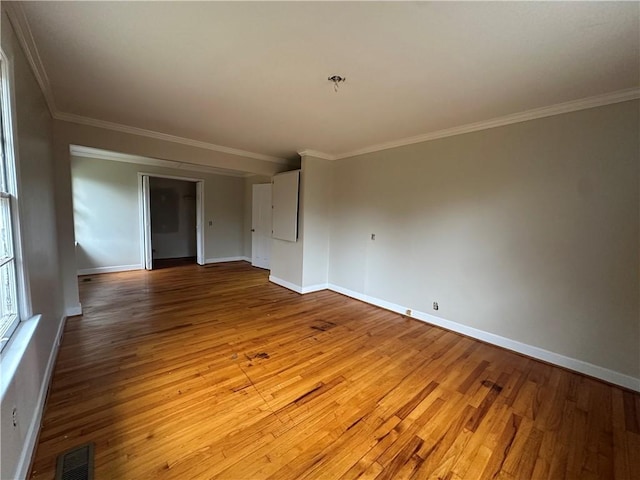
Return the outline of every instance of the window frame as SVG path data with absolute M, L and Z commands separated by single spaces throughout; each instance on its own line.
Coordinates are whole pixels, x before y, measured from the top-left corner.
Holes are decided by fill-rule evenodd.
M 2 186 L 0 180 L 0 196 L 9 200 L 13 254 L 13 260 L 14 266 L 16 302 L 16 317 L 0 339 L 0 354 L 4 353 L 14 337 L 22 322 L 32 317 L 31 298 L 26 265 L 26 259 L 23 253 L 23 242 L 20 218 L 19 173 L 19 160 L 16 124 L 16 111 L 13 84 L 13 63 L 0 48 L 0 109 L 3 146 L 3 161 L 4 165 L 0 166 L 0 170 L 4 171 L 4 181 L 6 185 Z

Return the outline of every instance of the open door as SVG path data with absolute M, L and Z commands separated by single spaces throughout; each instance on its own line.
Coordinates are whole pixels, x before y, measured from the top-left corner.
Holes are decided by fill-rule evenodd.
M 261 268 L 266 269 L 270 269 L 270 261 L 272 234 L 272 184 L 253 184 L 252 190 L 252 265 Z
M 196 262 L 200 265 L 205 265 L 204 250 L 204 237 L 203 233 L 204 219 L 204 201 L 203 182 L 199 180 L 196 184 L 196 237 L 197 247 Z
M 144 266 L 145 270 L 152 270 L 153 264 L 151 225 L 150 191 L 149 176 L 147 175 L 142 175 L 142 212 L 143 220 L 142 225 L 144 229 L 143 234 Z
M 143 172 L 138 172 L 139 179 L 139 188 L 138 192 L 140 209 L 139 214 L 141 257 L 141 263 L 146 270 L 153 270 L 153 254 L 152 231 L 151 219 L 152 207 L 150 178 L 163 178 L 191 182 L 195 183 L 195 189 L 196 197 L 195 201 L 196 261 L 198 265 L 205 265 L 204 232 L 204 180 L 195 178 L 191 178 L 168 175 L 141 173 Z

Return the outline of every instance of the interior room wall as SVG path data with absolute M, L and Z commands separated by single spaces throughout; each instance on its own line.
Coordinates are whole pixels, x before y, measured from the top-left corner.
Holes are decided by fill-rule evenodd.
M 397 305 L 562 355 L 635 379 L 640 379 L 639 250 L 639 101 L 630 101 L 342 159 L 334 163 L 330 244 L 330 283 L 346 292 Z M 432 302 L 439 302 L 439 311 L 432 309 Z
M 75 246 L 72 193 L 71 186 L 71 164 L 70 145 L 77 145 L 152 158 L 198 164 L 268 176 L 299 166 L 297 161 L 278 163 L 230 154 L 210 149 L 203 146 L 174 142 L 169 139 L 154 138 L 144 135 L 120 131 L 93 125 L 80 124 L 69 121 L 55 120 L 53 124 L 54 134 L 54 152 L 56 183 L 56 201 L 58 236 L 62 273 L 65 311 L 71 314 L 77 314 L 82 311 L 78 296 L 76 255 Z M 224 186 L 219 192 L 224 195 Z M 184 170 L 179 170 L 180 174 L 184 175 Z
M 0 458 L 0 478 L 25 478 L 38 432 L 47 386 L 55 359 L 59 334 L 63 325 L 63 307 L 58 256 L 54 195 L 54 171 L 52 145 L 52 121 L 43 96 L 17 40 L 3 3 L 1 11 L 1 47 L 13 68 L 13 86 L 15 99 L 16 125 L 19 178 L 18 191 L 23 247 L 33 314 L 41 314 L 40 320 L 32 319 L 25 321 L 2 353 L 0 383 Z M 16 411 L 17 427 L 12 423 L 14 407 Z
M 141 268 L 141 256 L 138 195 L 138 172 L 185 177 L 204 180 L 204 215 L 205 261 L 210 262 L 242 256 L 243 246 L 244 204 L 244 181 L 242 177 L 216 175 L 145 165 L 73 156 L 71 164 L 72 172 L 75 236 L 77 243 L 77 269 L 81 273 Z
M 302 174 L 304 178 L 304 184 L 303 195 L 304 199 L 303 246 L 303 262 L 302 291 L 313 291 L 326 288 L 328 283 L 330 234 L 330 227 L 332 168 L 334 162 L 307 155 L 302 157 Z
M 333 162 L 304 154 L 301 160 L 299 191 L 298 226 L 298 240 L 293 242 L 272 238 L 271 281 L 301 293 L 306 293 L 328 288 L 330 237 L 332 172 Z
M 302 292 L 303 268 L 304 218 L 305 207 L 304 202 L 305 180 L 304 172 L 300 171 L 299 190 L 298 217 L 298 238 L 295 242 L 272 238 L 271 251 L 271 260 L 270 265 L 271 269 L 269 279 L 273 282 L 291 289 L 300 293 Z
M 197 241 L 196 228 L 197 224 L 196 213 L 196 182 L 191 182 L 159 177 L 151 177 L 150 182 L 152 245 L 154 259 L 162 259 L 196 257 L 197 251 L 196 247 Z M 163 218 L 165 214 L 171 218 Z

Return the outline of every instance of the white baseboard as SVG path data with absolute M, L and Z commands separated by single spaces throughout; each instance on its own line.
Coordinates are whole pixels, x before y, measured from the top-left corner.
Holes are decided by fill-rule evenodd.
M 65 316 L 66 317 L 70 317 L 75 316 L 82 315 L 82 306 L 80 302 L 76 305 L 71 307 L 67 307 L 64 312 Z
M 327 289 L 329 284 L 320 284 L 304 287 L 297 285 L 274 276 L 270 275 L 268 280 L 276 284 L 300 294 L 305 294 Z
M 310 293 L 318 291 L 325 290 L 328 288 L 328 284 L 324 283 L 326 284 L 320 284 L 303 287 L 302 286 L 301 293 L 303 294 Z
M 132 265 L 124 265 L 105 267 L 100 267 L 85 269 L 79 269 L 77 272 L 78 275 L 86 275 L 108 273 L 124 272 L 125 271 L 140 270 L 144 267 L 140 264 L 134 264 Z
M 279 278 L 272 275 L 269 276 L 269 281 L 276 284 L 293 291 L 297 293 L 301 294 L 303 293 L 302 288 L 301 286 L 292 283 Z
M 221 257 L 206 259 L 204 264 L 219 263 L 238 261 L 242 261 L 251 262 L 251 260 L 249 257 L 241 256 L 236 256 L 232 257 Z
M 589 363 L 517 341 L 448 320 L 423 312 L 412 310 L 411 318 L 412 318 L 450 330 L 515 352 L 556 365 L 636 391 L 640 391 L 640 379 Z M 406 316 L 406 310 L 410 308 L 356 292 L 330 283 L 327 287 L 333 291 L 391 311 Z
M 52 346 L 47 365 L 44 373 L 33 417 L 25 438 L 25 442 L 17 465 L 15 478 L 26 479 L 33 455 L 35 452 L 36 443 L 38 438 L 46 399 L 51 380 L 56 359 L 66 322 L 66 316 L 63 316 L 60 321 L 55 340 Z

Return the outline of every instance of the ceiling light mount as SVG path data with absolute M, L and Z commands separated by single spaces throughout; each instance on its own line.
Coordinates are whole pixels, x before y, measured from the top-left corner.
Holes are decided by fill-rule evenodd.
M 328 77 L 328 81 L 333 82 L 334 91 L 337 92 L 339 87 L 339 83 L 343 83 L 346 81 L 346 77 L 345 77 L 338 75 L 333 75 Z

